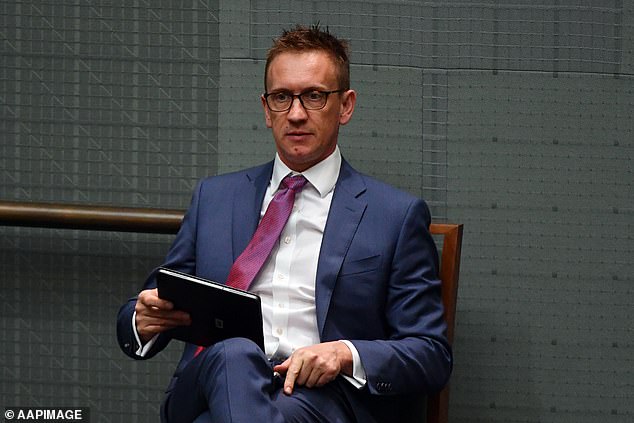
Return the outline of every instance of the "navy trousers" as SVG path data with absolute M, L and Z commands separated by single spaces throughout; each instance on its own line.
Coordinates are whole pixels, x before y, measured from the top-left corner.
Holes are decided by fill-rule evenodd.
M 355 422 L 352 411 L 344 393 L 342 384 L 347 383 L 342 377 L 320 388 L 308 388 L 296 385 L 291 396 L 282 393 L 283 379 L 274 376 L 271 363 L 257 345 L 249 340 L 241 338 L 233 338 L 216 344 L 206 349 L 189 363 L 179 377 L 173 389 L 165 399 L 163 423 L 251 423 L 255 422 L 276 423 L 350 423 Z

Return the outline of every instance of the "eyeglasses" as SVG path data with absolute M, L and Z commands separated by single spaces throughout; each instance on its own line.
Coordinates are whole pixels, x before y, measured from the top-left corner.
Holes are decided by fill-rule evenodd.
M 347 90 L 340 89 L 340 90 L 327 91 L 313 90 L 306 91 L 299 94 L 293 94 L 287 91 L 279 91 L 270 93 L 266 93 L 263 95 L 270 110 L 274 112 L 284 112 L 289 110 L 292 106 L 294 99 L 298 98 L 302 106 L 307 110 L 319 110 L 324 108 L 327 102 L 328 97 L 330 94 L 343 92 Z

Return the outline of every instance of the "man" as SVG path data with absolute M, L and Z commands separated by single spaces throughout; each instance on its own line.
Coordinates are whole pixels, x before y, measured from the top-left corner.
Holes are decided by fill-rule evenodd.
M 278 38 L 268 53 L 265 75 L 265 93 L 261 99 L 267 125 L 272 131 L 277 153 L 274 161 L 245 171 L 208 178 L 198 184 L 188 211 L 163 266 L 217 281 L 226 281 L 238 256 L 244 251 L 276 193 L 286 175 L 302 175 L 308 181 L 296 192 L 293 208 L 278 241 L 248 289 L 262 297 L 265 351 L 246 339 L 236 338 L 220 342 L 201 351 L 196 346 L 187 344 L 166 395 L 161 414 L 164 422 L 385 422 L 422 421 L 421 413 L 413 412 L 426 395 L 443 387 L 451 373 L 452 357 L 446 338 L 437 272 L 437 254 L 429 232 L 430 214 L 424 202 L 355 171 L 341 156 L 337 143 L 339 127 L 351 121 L 357 94 L 350 89 L 347 45 L 324 30 L 299 26 Z M 141 294 L 120 308 L 117 333 L 123 351 L 135 358 L 151 358 L 171 341 L 165 330 L 190 323 L 188 316 L 157 296 L 154 272 L 148 279 Z

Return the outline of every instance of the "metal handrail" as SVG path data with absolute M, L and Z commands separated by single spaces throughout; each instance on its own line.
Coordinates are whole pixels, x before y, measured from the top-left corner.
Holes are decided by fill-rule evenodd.
M 20 202 L 0 201 L 0 225 L 11 226 L 75 229 L 172 234 L 177 232 L 180 226 L 184 212 L 179 210 L 123 207 L 98 206 L 70 204 Z

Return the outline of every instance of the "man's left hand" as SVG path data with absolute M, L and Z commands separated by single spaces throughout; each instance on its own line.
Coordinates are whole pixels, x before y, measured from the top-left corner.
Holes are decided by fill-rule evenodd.
M 295 384 L 305 386 L 310 388 L 322 386 L 332 381 L 341 373 L 348 375 L 352 374 L 353 361 L 351 351 L 345 343 L 338 341 L 333 341 L 314 345 L 298 349 L 288 358 L 282 363 L 274 367 L 273 370 L 285 376 L 284 393 L 288 395 L 292 394 Z

